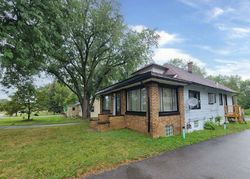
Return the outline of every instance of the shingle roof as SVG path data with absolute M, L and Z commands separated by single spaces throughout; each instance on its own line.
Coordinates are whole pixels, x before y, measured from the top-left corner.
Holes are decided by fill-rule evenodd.
M 204 78 L 203 77 L 189 72 L 185 70 L 174 66 L 170 64 L 164 64 L 164 67 L 168 68 L 166 75 L 176 75 L 175 77 L 179 79 L 188 81 L 192 83 L 193 83 L 210 87 L 214 88 L 219 89 L 230 92 L 235 92 L 235 91 L 229 88 L 214 81 Z
M 97 92 L 97 94 L 105 94 L 131 84 L 142 81 L 146 79 L 153 78 L 161 79 L 169 81 L 173 81 L 178 82 L 184 84 L 193 84 L 205 86 L 218 89 L 229 92 L 231 92 L 235 93 L 235 91 L 229 88 L 211 80 L 204 78 L 203 77 L 189 72 L 183 69 L 174 66 L 169 64 L 164 64 L 163 66 L 156 64 L 149 64 L 133 73 L 134 75 L 131 77 L 107 87 Z M 163 74 L 152 72 L 153 67 L 164 70 Z

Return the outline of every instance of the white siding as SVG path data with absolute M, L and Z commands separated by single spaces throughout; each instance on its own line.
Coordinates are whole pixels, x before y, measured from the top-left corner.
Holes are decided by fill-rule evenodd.
M 223 106 L 219 104 L 219 95 L 220 93 L 228 95 L 227 96 L 228 105 L 232 105 L 232 93 L 228 93 L 220 90 L 215 89 L 202 86 L 189 85 L 184 87 L 184 93 L 185 113 L 185 123 L 188 124 L 188 123 L 192 126 L 190 127 L 192 128 L 187 131 L 199 130 L 203 129 L 204 121 L 209 119 L 213 120 L 217 116 L 222 116 L 222 121 L 224 121 L 224 106 L 225 102 L 223 102 Z M 189 109 L 188 102 L 187 102 L 189 98 L 189 90 L 199 91 L 200 93 L 200 98 L 201 108 L 199 109 Z M 208 93 L 215 93 L 216 95 L 216 103 L 214 104 L 208 104 Z M 198 121 L 197 120 L 199 121 L 199 127 L 194 128 L 194 121 Z

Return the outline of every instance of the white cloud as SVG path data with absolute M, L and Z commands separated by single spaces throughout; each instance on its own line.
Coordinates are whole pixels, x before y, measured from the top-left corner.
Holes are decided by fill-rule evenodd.
M 194 57 L 191 55 L 187 53 L 182 51 L 182 50 L 174 48 L 159 48 L 154 51 L 153 60 L 156 62 L 154 63 L 163 64 L 172 59 L 177 58 L 182 59 L 188 61 L 192 61 L 198 64 L 199 66 L 204 67 L 207 65 L 199 59 Z
M 234 12 L 232 11 L 236 10 L 230 7 L 222 9 L 223 8 L 217 7 L 215 7 L 208 12 L 209 19 L 213 19 L 218 18 L 218 17 L 223 15 L 227 13 Z
M 220 55 L 228 55 L 232 53 L 232 51 L 233 50 L 229 49 L 224 48 L 226 49 L 216 49 L 206 45 L 195 45 L 195 47 L 197 47 L 203 50 L 205 50 L 212 53 Z
M 232 39 L 237 38 L 241 38 L 245 37 L 250 36 L 250 27 L 241 27 L 235 26 L 231 27 L 233 26 L 228 26 L 224 24 L 216 24 L 216 27 L 221 31 L 227 32 L 227 34 L 228 38 Z
M 220 75 L 218 74 L 225 75 L 238 75 L 242 77 L 244 79 L 250 79 L 250 75 L 249 71 L 250 67 L 250 62 L 249 64 L 250 59 L 246 59 L 232 60 L 234 61 L 228 60 L 219 59 L 215 60 L 217 65 L 213 66 L 212 70 L 211 68 L 206 69 L 208 73 L 208 74 L 213 75 Z
M 163 45 L 175 43 L 183 41 L 184 40 L 180 38 L 179 35 L 175 34 L 172 34 L 167 32 L 163 30 L 159 30 L 161 31 L 155 31 L 158 36 L 159 34 L 158 44 L 159 46 L 163 46 Z M 131 26 L 128 27 L 135 31 L 140 32 L 141 32 L 145 29 L 147 29 L 147 27 L 143 25 L 134 25 L 136 26 L 131 25 Z
M 224 10 L 218 7 L 213 8 L 210 12 L 211 13 L 210 16 L 211 18 L 215 18 L 221 15 L 225 12 Z

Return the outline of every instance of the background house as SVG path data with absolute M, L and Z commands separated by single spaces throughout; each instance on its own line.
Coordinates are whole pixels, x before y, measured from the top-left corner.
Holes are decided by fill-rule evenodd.
M 81 107 L 79 102 L 76 102 L 78 103 L 68 105 L 66 111 L 66 116 L 69 117 L 81 117 L 82 115 Z M 97 98 L 94 102 L 93 106 L 90 113 L 90 118 L 98 118 L 98 114 L 100 113 L 100 100 L 98 99 Z

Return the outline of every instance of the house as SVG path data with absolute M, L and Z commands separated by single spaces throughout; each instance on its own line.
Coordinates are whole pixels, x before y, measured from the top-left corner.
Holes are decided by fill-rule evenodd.
M 66 116 L 69 117 L 81 117 L 82 115 L 81 107 L 79 102 L 76 102 L 78 103 L 68 105 L 66 109 Z M 97 118 L 98 118 L 98 114 L 100 113 L 100 100 L 98 99 L 96 99 L 93 104 L 93 106 L 90 112 L 90 118 L 94 119 Z
M 220 116 L 225 120 L 225 108 L 236 103 L 235 92 L 231 89 L 215 82 L 204 78 L 198 75 L 192 74 L 192 62 L 189 62 L 187 71 L 168 64 L 162 65 L 150 64 L 132 74 L 132 77 L 112 85 L 98 92 L 100 96 L 100 107 L 101 111 L 97 121 L 92 121 L 91 126 L 100 131 L 123 128 L 129 128 L 149 135 L 153 137 L 166 136 L 180 134 L 184 127 L 187 131 L 199 130 L 203 129 L 204 120 L 214 120 L 215 116 Z

